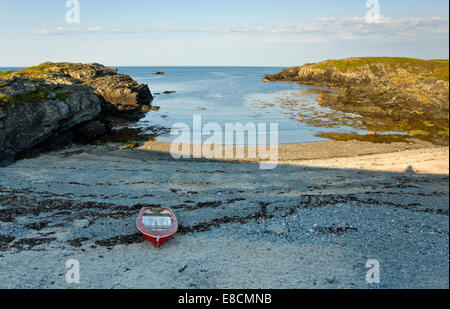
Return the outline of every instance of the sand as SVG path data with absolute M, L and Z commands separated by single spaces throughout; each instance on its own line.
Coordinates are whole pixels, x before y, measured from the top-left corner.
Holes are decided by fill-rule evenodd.
M 262 171 L 254 159 L 235 162 L 216 160 L 174 160 L 168 153 L 168 144 L 150 142 L 135 150 L 116 150 L 116 145 L 78 146 L 20 161 L 0 171 L 0 288 L 448 288 L 449 267 L 448 252 L 448 197 L 449 149 L 418 141 L 413 143 L 379 144 L 360 142 L 329 142 L 280 146 L 280 161 L 276 170 Z M 139 208 L 148 204 L 174 208 L 181 225 L 180 232 L 159 251 L 139 236 L 134 224 Z M 369 259 L 378 259 L 381 267 L 381 284 L 367 284 L 366 279 L 366 264 Z M 80 264 L 80 284 L 66 283 L 66 261 L 75 258 Z

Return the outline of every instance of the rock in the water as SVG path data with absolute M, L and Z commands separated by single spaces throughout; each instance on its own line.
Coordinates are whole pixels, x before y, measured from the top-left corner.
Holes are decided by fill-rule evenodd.
M 158 106 L 143 106 L 142 108 L 142 112 L 158 111 L 160 110 L 160 107 Z

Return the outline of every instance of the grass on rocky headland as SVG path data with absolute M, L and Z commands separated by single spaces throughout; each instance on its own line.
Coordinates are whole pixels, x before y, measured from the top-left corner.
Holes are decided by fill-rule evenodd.
M 401 69 L 419 76 L 422 78 L 434 77 L 439 80 L 449 81 L 449 60 L 438 59 L 436 60 L 427 60 L 411 58 L 395 57 L 362 57 L 360 58 L 352 58 L 336 60 L 329 60 L 322 62 L 313 65 L 312 69 L 320 69 L 324 70 L 332 68 L 335 68 L 343 73 L 356 72 L 360 71 L 364 66 L 369 66 L 372 73 L 376 75 L 380 70 L 377 64 L 383 64 L 389 67 L 395 72 Z
M 0 80 L 0 88 L 5 87 L 10 85 L 10 82 L 7 80 Z
M 34 103 L 38 103 L 44 101 L 52 100 L 57 101 L 64 101 L 73 94 L 71 91 L 59 91 L 61 92 L 53 91 L 42 87 L 37 89 L 33 92 L 27 93 L 10 96 L 0 93 L 0 107 L 5 107 L 9 105 L 17 104 Z
M 32 78 L 40 78 L 44 77 L 48 75 L 66 73 L 76 71 L 82 69 L 82 67 L 75 65 L 71 65 L 67 63 L 58 63 L 46 62 L 39 65 L 30 67 L 17 71 L 8 71 L 0 72 L 0 78 L 6 79 L 10 78 L 14 76 L 20 76 Z

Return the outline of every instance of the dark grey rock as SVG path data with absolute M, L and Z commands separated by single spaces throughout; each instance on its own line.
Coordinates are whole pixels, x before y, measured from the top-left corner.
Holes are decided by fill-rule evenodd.
M 136 120 L 144 116 L 142 106 L 149 106 L 153 97 L 147 85 L 140 85 L 129 76 L 117 73 L 117 69 L 109 68 L 99 64 L 55 63 L 46 63 L 36 69 L 40 72 L 39 78 L 30 78 L 20 71 L 7 79 L 0 79 L 0 96 L 7 97 L 8 101 L 4 102 L 0 101 L 0 166 L 5 166 L 34 149 L 41 151 L 72 142 L 91 142 L 110 132 L 108 125 L 94 120 L 99 116 L 122 116 L 127 119 Z
M 108 134 L 111 129 L 109 125 L 105 123 L 96 120 L 81 125 L 76 128 L 74 132 L 74 137 L 76 142 L 89 143 L 94 141 Z

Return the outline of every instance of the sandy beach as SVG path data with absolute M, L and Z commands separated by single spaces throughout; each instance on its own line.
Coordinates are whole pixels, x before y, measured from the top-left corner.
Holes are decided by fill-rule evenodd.
M 450 168 L 449 111 L 449 2 L 441 0 L 419 1 L 232 1 L 96 1 L 68 0 L 60 1 L 2 1 L 0 61 L 0 288 L 15 296 L 23 290 L 145 290 L 152 307 L 155 300 L 181 305 L 254 304 L 281 306 L 281 302 L 304 303 L 300 290 L 417 290 L 449 290 L 449 172 Z
M 118 150 L 115 144 L 77 146 L 17 162 L 0 170 L 0 219 L 2 228 L 0 242 L 0 288 L 445 288 L 449 288 L 448 203 L 449 148 L 422 142 L 380 144 L 353 141 L 349 142 L 328 142 L 280 146 L 280 163 L 275 170 L 260 170 L 258 162 L 246 161 L 236 162 L 212 160 L 174 160 L 168 152 L 169 144 L 149 142 L 134 150 Z M 139 235 L 134 224 L 137 214 L 142 205 L 155 205 L 174 208 L 181 225 L 178 234 L 160 249 L 156 249 Z M 366 261 L 376 259 L 381 263 L 381 283 L 373 285 L 366 283 Z M 70 258 L 80 262 L 80 284 L 66 283 L 66 263 Z

